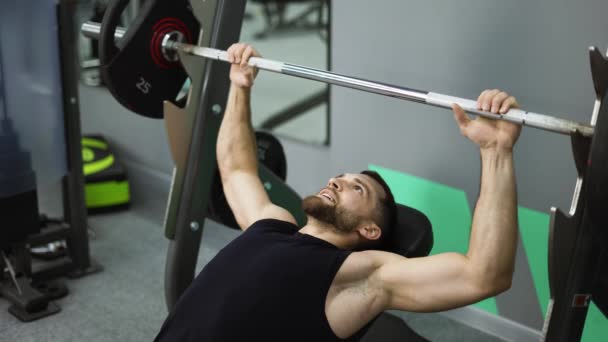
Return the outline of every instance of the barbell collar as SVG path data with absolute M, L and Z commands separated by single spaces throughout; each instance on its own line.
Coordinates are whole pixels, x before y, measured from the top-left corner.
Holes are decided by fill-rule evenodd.
M 84 23 L 81 27 L 81 33 L 86 37 L 93 39 L 98 40 L 100 36 L 101 25 L 98 23 L 89 21 Z M 127 30 L 121 27 L 117 27 L 115 31 L 114 38 L 117 43 L 123 37 Z

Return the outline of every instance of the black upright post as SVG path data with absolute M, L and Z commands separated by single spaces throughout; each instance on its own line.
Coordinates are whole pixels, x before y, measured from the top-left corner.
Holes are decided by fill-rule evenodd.
M 77 83 L 78 77 L 76 48 L 78 44 L 76 39 L 74 19 L 76 0 L 60 0 L 58 4 L 58 12 L 61 78 L 62 82 L 65 131 L 66 149 L 68 172 L 63 181 L 63 204 L 64 218 L 70 225 L 70 233 L 67 240 L 68 248 L 73 264 L 72 276 L 77 277 L 98 270 L 98 266 L 93 265 L 90 256 L 87 229 L 87 216 L 84 192 L 84 182 L 81 140 L 81 127 Z
M 188 159 L 181 189 L 171 189 L 182 193 L 170 199 L 179 201 L 179 203 L 169 203 L 168 218 L 166 225 L 166 235 L 171 241 L 168 249 L 165 276 L 165 293 L 167 306 L 170 311 L 181 295 L 193 280 L 207 208 L 210 190 L 216 168 L 215 147 L 223 110 L 228 94 L 230 83 L 228 76 L 229 64 L 206 62 L 201 58 L 199 63 L 207 63 L 203 77 L 192 77 L 192 89 L 200 89 L 200 93 L 191 94 L 197 98 L 190 100 L 190 105 L 197 104 Z M 203 30 L 206 36 L 200 41 L 208 41 L 210 47 L 225 49 L 239 40 L 246 0 L 217 0 L 215 5 L 211 0 L 199 5 L 206 9 L 216 8 L 203 14 L 213 21 L 200 22 L 204 27 L 212 23 L 212 30 Z M 173 205 L 178 208 L 175 221 L 170 220 L 170 210 Z M 199 61 L 182 60 L 183 64 L 198 63 Z

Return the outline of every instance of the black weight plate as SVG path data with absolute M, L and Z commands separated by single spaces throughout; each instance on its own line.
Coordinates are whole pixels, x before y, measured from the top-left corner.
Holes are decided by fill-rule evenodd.
M 219 170 L 216 169 L 213 182 L 212 181 L 207 216 L 224 225 L 230 228 L 236 229 L 240 229 L 238 224 L 227 201 L 224 193 Z
M 284 181 L 286 178 L 287 170 L 286 157 L 281 143 L 275 136 L 269 133 L 259 131 L 255 132 L 257 148 L 258 159 L 276 175 Z
M 603 98 L 602 103 L 595 127 L 588 163 L 588 171 L 585 179 L 589 213 L 591 220 L 596 228 L 596 234 L 599 234 L 604 246 L 608 246 L 608 147 L 608 94 Z
M 167 1 L 155 0 L 146 1 L 134 21 L 130 23 L 125 34 L 116 47 L 114 43 L 114 34 L 123 10 L 129 2 L 128 0 L 115 0 L 108 6 L 101 25 L 99 44 L 101 75 L 107 87 L 114 97 L 124 106 L 135 113 L 152 118 L 163 118 L 163 100 L 175 100 L 187 77 L 179 62 L 169 62 L 162 57 L 161 43 L 165 34 L 174 31 L 180 31 L 184 36 L 185 42 L 192 44 L 196 41 L 199 25 L 190 9 L 188 0 Z

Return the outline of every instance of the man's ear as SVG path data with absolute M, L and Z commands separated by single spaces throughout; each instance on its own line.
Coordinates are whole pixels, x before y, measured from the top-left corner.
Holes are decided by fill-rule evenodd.
M 359 234 L 363 236 L 366 239 L 371 241 L 375 241 L 380 239 L 382 232 L 380 228 L 374 223 L 372 222 L 365 222 L 359 229 Z

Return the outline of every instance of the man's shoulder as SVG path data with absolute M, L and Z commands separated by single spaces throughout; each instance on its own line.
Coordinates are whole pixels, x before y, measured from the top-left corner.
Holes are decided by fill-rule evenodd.
M 351 252 L 346 259 L 338 271 L 334 282 L 336 285 L 341 284 L 351 284 L 363 280 L 373 273 L 376 267 L 376 260 L 375 253 L 369 253 L 373 251 L 359 251 L 357 252 Z
M 367 267 L 378 267 L 387 262 L 393 261 L 401 259 L 405 259 L 404 257 L 394 253 L 378 250 L 364 250 L 350 253 L 349 257 L 351 263 Z
M 384 265 L 391 262 L 406 259 L 398 254 L 376 250 L 364 250 L 350 253 L 340 268 L 336 277 L 337 282 L 344 282 L 348 283 L 352 281 L 360 281 L 370 277 L 377 270 Z

